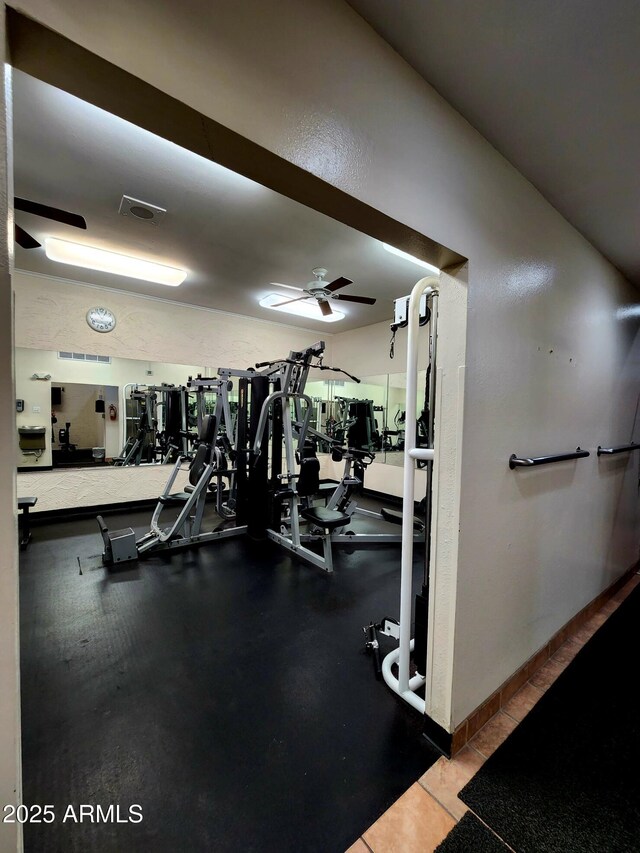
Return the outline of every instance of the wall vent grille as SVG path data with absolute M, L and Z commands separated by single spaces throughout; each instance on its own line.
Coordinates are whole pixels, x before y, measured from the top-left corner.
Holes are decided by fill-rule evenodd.
M 75 352 L 58 351 L 58 358 L 66 360 L 81 361 L 104 364 L 111 364 L 111 357 L 109 356 L 88 354 Z

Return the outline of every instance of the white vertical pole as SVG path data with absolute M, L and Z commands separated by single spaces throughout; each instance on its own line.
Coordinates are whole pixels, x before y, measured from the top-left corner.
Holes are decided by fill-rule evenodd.
M 424 292 L 428 300 L 438 284 L 438 279 L 433 276 L 428 276 L 417 282 L 411 293 L 407 317 L 408 327 L 406 385 L 405 409 L 406 415 L 403 483 L 403 506 L 400 608 L 400 620 L 398 689 L 401 694 L 409 690 L 412 597 L 413 553 L 413 536 L 415 459 L 410 455 L 416 446 L 416 421 L 419 325 L 420 300 Z M 432 372 L 436 368 L 432 364 Z

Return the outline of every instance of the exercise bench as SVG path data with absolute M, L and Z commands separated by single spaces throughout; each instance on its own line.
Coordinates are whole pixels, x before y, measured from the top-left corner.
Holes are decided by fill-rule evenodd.
M 37 503 L 37 497 L 33 496 L 29 496 L 27 497 L 18 497 L 18 510 L 22 512 L 22 517 L 20 545 L 20 549 L 23 550 L 27 547 L 31 538 L 29 510 Z

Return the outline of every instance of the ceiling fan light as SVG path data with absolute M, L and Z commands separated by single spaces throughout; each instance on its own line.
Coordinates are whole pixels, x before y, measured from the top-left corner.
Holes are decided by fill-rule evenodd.
M 399 249 L 383 242 L 383 248 L 387 251 L 430 271 L 437 275 L 441 273 L 440 269 Z
M 187 271 L 138 258 L 108 251 L 95 247 L 66 241 L 55 238 L 45 238 L 45 250 L 47 257 L 51 260 L 75 266 L 170 286 L 178 286 L 186 279 Z
M 299 301 L 279 305 L 276 303 L 282 303 L 283 298 L 282 294 L 270 294 L 259 300 L 260 306 L 271 309 L 298 316 L 325 322 L 337 322 L 346 316 L 341 312 L 333 310 L 331 314 L 326 316 L 323 315 L 320 308 L 315 299 L 312 301 Z

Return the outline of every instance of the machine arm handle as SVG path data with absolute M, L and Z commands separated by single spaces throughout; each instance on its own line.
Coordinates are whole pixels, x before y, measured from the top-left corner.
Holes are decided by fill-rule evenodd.
M 341 373 L 345 375 L 355 382 L 360 384 L 361 380 L 360 379 L 349 373 L 345 370 L 341 368 L 326 366 L 321 364 L 319 365 L 311 365 L 316 369 L 323 370 L 327 370 Z
M 321 364 L 308 364 L 306 361 L 290 359 L 278 359 L 280 360 L 256 363 L 255 368 L 270 367 L 279 364 L 290 364 L 305 367 L 307 366 L 314 369 L 323 370 L 327 370 L 344 374 L 356 383 L 360 383 L 361 380 L 341 368 L 333 367 Z

